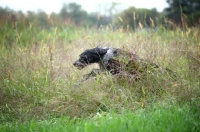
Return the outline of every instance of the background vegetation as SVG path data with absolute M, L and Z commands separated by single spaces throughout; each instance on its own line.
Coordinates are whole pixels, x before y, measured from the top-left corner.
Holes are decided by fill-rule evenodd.
M 19 12 L 13 15 L 11 10 L 1 8 L 0 23 L 0 90 L 0 131 L 98 131 L 186 131 L 200 131 L 200 78 L 200 37 L 199 24 L 196 18 L 192 20 L 193 24 L 189 24 L 190 20 L 178 22 L 168 19 L 154 9 L 150 10 L 131 7 L 115 17 L 101 16 L 94 14 L 89 14 L 81 9 L 80 5 L 72 3 L 64 6 L 59 14 L 54 13 L 48 15 L 41 11 L 37 13 L 29 12 L 26 15 Z M 98 45 L 117 47 L 131 51 L 146 59 L 158 64 L 162 67 L 166 67 L 176 72 L 176 76 L 174 77 L 167 73 L 148 74 L 143 78 L 137 81 L 133 81 L 128 77 L 123 79 L 113 77 L 109 75 L 100 75 L 95 78 L 92 78 L 78 85 L 78 83 L 83 75 L 89 72 L 93 68 L 98 66 L 92 65 L 80 71 L 73 67 L 73 62 L 77 59 L 79 54 L 86 49 L 94 47 Z M 181 16 L 187 16 L 182 8 Z M 129 19 L 132 14 L 132 19 Z
M 30 23 L 33 23 L 42 28 L 49 28 L 52 26 L 58 26 L 64 23 L 67 23 L 71 25 L 98 28 L 102 25 L 103 26 L 111 24 L 116 28 L 118 28 L 123 25 L 126 29 L 128 25 L 129 29 L 137 29 L 139 23 L 147 28 L 151 27 L 165 26 L 167 26 L 166 23 L 176 24 L 174 25 L 168 25 L 168 28 L 172 28 L 176 25 L 177 26 L 183 28 L 185 25 L 185 28 L 190 27 L 199 27 L 200 9 L 200 2 L 197 0 L 167 0 L 169 7 L 164 9 L 162 12 L 157 12 L 156 8 L 152 9 L 138 9 L 134 7 L 129 7 L 131 8 L 125 10 L 120 13 L 116 14 L 117 8 L 118 3 L 113 2 L 109 7 L 105 7 L 105 14 L 101 14 L 97 12 L 92 13 L 88 13 L 80 7 L 82 6 L 75 3 L 64 4 L 62 8 L 59 13 L 52 12 L 51 14 L 47 14 L 43 11 L 38 9 L 38 12 L 27 11 L 29 12 L 24 13 L 21 11 L 14 11 L 8 7 L 4 8 L 0 7 L 0 23 L 4 23 L 6 21 L 13 24 L 17 24 L 23 26 L 29 26 Z

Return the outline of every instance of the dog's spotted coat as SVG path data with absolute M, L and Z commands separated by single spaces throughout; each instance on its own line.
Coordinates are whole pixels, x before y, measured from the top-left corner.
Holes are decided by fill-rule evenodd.
M 124 74 L 133 75 L 131 76 L 135 79 L 139 77 L 140 75 L 144 74 L 149 71 L 151 71 L 154 69 L 158 69 L 159 67 L 155 64 L 142 59 L 138 56 L 135 54 L 131 52 L 122 50 L 120 49 L 109 47 L 97 47 L 95 48 L 86 50 L 82 53 L 80 54 L 80 58 L 72 64 L 79 69 L 82 69 L 87 66 L 94 63 L 98 63 L 100 68 L 101 69 L 93 69 L 92 72 L 86 75 L 85 74 L 85 79 L 87 79 L 90 77 L 100 73 L 106 71 L 112 74 L 113 75 L 120 75 Z

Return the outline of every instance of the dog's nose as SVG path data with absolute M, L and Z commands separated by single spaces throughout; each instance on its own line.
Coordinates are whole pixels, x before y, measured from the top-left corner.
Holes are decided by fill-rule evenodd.
M 76 66 L 76 62 L 74 62 L 73 65 Z

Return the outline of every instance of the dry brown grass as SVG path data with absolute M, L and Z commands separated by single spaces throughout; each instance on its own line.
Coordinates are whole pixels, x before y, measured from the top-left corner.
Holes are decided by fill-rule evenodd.
M 44 41 L 25 47 L 21 46 L 14 46 L 8 50 L 2 50 L 1 54 L 0 79 L 1 92 L 0 96 L 1 100 L 1 109 L 4 109 L 1 114 L 7 118 L 14 114 L 12 118 L 24 120 L 31 118 L 43 119 L 52 116 L 56 116 L 67 115 L 73 117 L 85 117 L 90 116 L 99 111 L 115 111 L 120 112 L 124 109 L 133 110 L 140 108 L 144 108 L 157 101 L 174 102 L 184 100 L 189 103 L 192 99 L 199 100 L 199 71 L 199 45 L 200 45 L 196 30 L 189 32 L 183 32 L 179 30 L 175 31 L 163 31 L 165 30 L 154 31 L 122 32 L 121 30 L 115 31 L 108 28 L 96 31 L 91 33 L 84 30 L 79 34 L 80 38 L 75 40 L 65 41 L 58 41 L 54 40 L 51 44 Z M 92 65 L 80 71 L 73 67 L 73 62 L 77 59 L 79 54 L 86 49 L 95 47 L 99 44 L 103 46 L 108 46 L 122 48 L 133 52 L 146 59 L 158 64 L 163 67 L 168 67 L 172 70 L 177 72 L 177 78 L 173 79 L 167 74 L 159 74 L 149 75 L 142 79 L 137 81 L 131 81 L 126 78 L 121 80 L 108 75 L 100 75 L 95 78 L 91 78 L 80 85 L 76 85 L 82 76 L 98 65 Z M 7 120 L 2 118 L 1 120 Z

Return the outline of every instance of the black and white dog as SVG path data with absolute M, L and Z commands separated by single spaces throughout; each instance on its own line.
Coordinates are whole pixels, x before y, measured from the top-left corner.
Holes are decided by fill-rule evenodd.
M 72 64 L 79 69 L 82 69 L 87 66 L 94 63 L 98 63 L 100 68 L 101 69 L 93 69 L 92 72 L 84 76 L 85 79 L 87 79 L 92 76 L 94 76 L 101 73 L 102 72 L 106 71 L 112 74 L 113 75 L 122 75 L 126 74 L 127 75 L 131 75 L 133 79 L 135 79 L 139 78 L 141 74 L 145 74 L 145 71 L 152 71 L 152 69 L 158 69 L 159 67 L 158 65 L 154 64 L 142 59 L 134 53 L 120 49 L 108 47 L 97 47 L 95 48 L 86 50 L 82 53 L 80 54 L 80 58 Z

